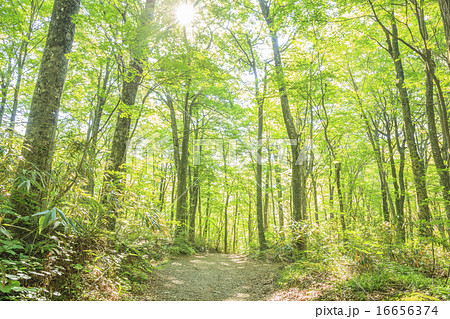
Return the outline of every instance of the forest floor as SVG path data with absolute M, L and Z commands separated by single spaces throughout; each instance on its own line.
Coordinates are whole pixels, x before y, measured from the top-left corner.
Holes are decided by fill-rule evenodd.
M 145 295 L 138 299 L 165 301 L 219 301 L 272 300 L 273 296 L 276 291 L 276 278 L 283 266 L 279 263 L 258 261 L 239 254 L 196 254 L 178 258 L 164 265 L 153 271 Z
M 377 275 L 380 271 L 353 278 L 337 278 L 328 271 L 318 271 L 318 265 L 312 264 L 306 261 L 292 266 L 278 262 L 266 261 L 250 258 L 240 254 L 229 254 L 207 253 L 180 257 L 156 267 L 150 275 L 148 281 L 141 285 L 142 289 L 138 295 L 132 294 L 131 300 L 174 301 L 284 301 L 293 300 L 297 301 L 328 300 L 440 300 L 428 295 L 427 289 L 419 289 L 430 285 L 430 279 L 418 275 L 415 271 L 404 269 L 402 273 L 409 273 L 403 280 L 391 278 L 390 272 Z M 287 282 L 286 275 L 290 278 Z

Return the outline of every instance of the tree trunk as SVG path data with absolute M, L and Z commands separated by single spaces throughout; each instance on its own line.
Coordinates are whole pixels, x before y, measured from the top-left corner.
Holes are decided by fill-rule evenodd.
M 334 184 L 332 180 L 333 172 L 332 167 L 330 164 L 330 169 L 328 181 L 329 185 L 329 201 L 330 215 L 330 219 L 333 220 L 334 218 Z
M 260 250 L 266 250 L 267 248 L 264 229 L 263 198 L 262 175 L 262 149 L 263 127 L 263 122 L 264 114 L 263 110 L 264 104 L 264 97 L 260 97 L 257 89 L 258 118 L 258 136 L 257 159 L 256 186 L 257 190 L 256 191 L 257 198 L 256 202 L 257 214 L 257 222 L 259 241 Z
M 208 241 L 209 230 L 209 226 L 210 208 L 210 192 L 208 192 L 206 203 L 206 207 L 205 218 L 204 227 L 203 236 L 206 242 Z
M 134 106 L 136 98 L 143 72 L 143 62 L 145 58 L 145 51 L 148 44 L 148 40 L 150 33 L 150 24 L 153 19 L 153 15 L 155 6 L 155 0 L 147 0 L 140 18 L 140 24 L 137 29 L 135 41 L 131 47 L 131 60 L 127 74 L 124 78 L 121 95 L 121 102 L 126 107 L 120 107 L 111 148 L 110 155 L 105 174 L 105 180 L 102 198 L 102 203 L 106 205 L 106 214 L 105 218 L 106 222 L 105 228 L 110 231 L 114 231 L 118 214 L 118 205 L 119 201 L 118 194 L 122 193 L 125 186 L 125 181 L 123 177 L 125 170 L 124 165 L 126 161 L 127 146 L 129 142 L 131 125 L 131 114 L 127 113 L 127 108 Z
M 428 47 L 428 41 L 429 41 L 427 28 L 425 20 L 425 14 L 422 7 L 419 7 L 418 2 L 414 0 L 415 12 L 421 35 L 424 47 L 423 57 L 425 64 L 425 74 L 426 78 L 425 83 L 425 106 L 427 117 L 428 131 L 434 162 L 439 178 L 439 183 L 442 188 L 442 195 L 444 199 L 444 203 L 447 214 L 447 219 L 450 219 L 450 177 L 446 163 L 444 161 L 445 156 L 441 152 L 441 148 L 439 144 L 439 138 L 437 132 L 435 115 L 434 110 L 434 80 L 436 79 L 435 72 L 435 63 L 433 59 L 431 51 Z M 431 220 L 424 219 L 425 225 L 424 224 L 431 236 L 432 228 L 428 224 Z M 443 124 L 443 128 L 444 141 L 447 134 L 446 127 L 448 127 L 448 123 Z M 448 152 L 444 147 L 444 154 Z M 439 80 L 435 82 L 439 85 Z M 449 235 L 450 233 L 450 229 L 448 229 Z
M 343 240 L 345 241 L 347 240 L 346 231 L 346 227 L 344 211 L 344 201 L 341 186 L 341 174 L 340 176 L 341 170 L 341 163 L 339 162 L 335 162 L 335 163 L 336 185 L 337 189 L 339 205 L 340 215 L 340 219 L 343 236 Z
M 405 157 L 404 150 L 404 141 L 402 146 L 400 142 L 398 130 L 397 123 L 396 119 L 394 117 L 394 130 L 397 147 L 397 149 L 400 155 L 400 161 L 399 165 L 398 176 L 396 170 L 394 158 L 394 151 L 392 143 L 391 132 L 390 128 L 386 125 L 387 136 L 387 140 L 389 152 L 389 158 L 391 169 L 391 173 L 393 180 L 392 182 L 394 187 L 395 201 L 395 210 L 394 219 L 396 227 L 397 241 L 401 244 L 405 243 L 404 210 L 405 191 L 404 180 L 404 161 Z
M 225 203 L 224 214 L 224 253 L 227 254 L 228 252 L 228 209 L 230 194 L 231 193 L 227 190 Z
M 450 220 L 450 176 L 441 153 L 435 120 L 435 116 L 433 98 L 433 83 L 434 63 L 431 59 L 431 53 L 429 50 L 427 54 L 428 60 L 426 63 L 426 102 L 425 102 L 429 134 L 432 153 L 435 165 L 438 173 L 440 186 L 442 187 L 442 192 L 444 200 L 444 204 L 447 215 L 447 219 Z M 447 229 L 450 235 L 450 229 Z M 429 220 L 425 220 L 425 222 L 429 222 Z M 426 224 L 425 227 L 429 227 Z
M 199 194 L 200 185 L 199 184 L 199 167 L 197 164 L 194 168 L 193 176 L 192 189 L 192 196 L 190 205 L 189 216 L 189 232 L 188 230 L 189 237 L 189 241 L 194 244 L 195 234 L 195 222 L 196 212 Z
M 172 139 L 174 151 L 174 161 L 176 173 L 178 170 L 180 159 L 180 149 L 179 145 L 178 128 L 175 109 L 173 103 L 173 101 L 171 97 L 167 95 L 166 97 L 166 101 L 165 101 L 169 109 L 171 126 L 172 135 Z
M 191 189 L 191 199 L 189 213 L 189 226 L 188 235 L 190 243 L 194 243 L 195 235 L 195 224 L 196 212 L 199 199 L 200 185 L 199 175 L 199 171 L 200 165 L 194 165 L 193 179 Z M 195 132 L 194 138 L 198 141 L 198 129 Z M 201 157 L 202 147 L 200 144 L 200 159 Z M 200 228 L 201 230 L 201 225 Z
M 175 199 L 175 193 L 177 181 L 176 176 L 176 171 L 174 171 L 173 174 L 173 178 L 172 182 L 171 197 L 170 220 L 172 222 L 174 221 L 174 217 Z
M 415 138 L 415 129 L 412 120 L 408 92 L 405 86 L 405 79 L 402 61 L 399 48 L 397 26 L 394 22 L 392 25 L 392 30 L 393 36 L 391 42 L 389 33 L 385 31 L 387 39 L 389 50 L 395 66 L 397 82 L 397 87 L 400 97 L 407 144 L 411 160 L 417 198 L 419 205 L 419 220 L 426 222 L 419 228 L 421 236 L 431 236 L 432 232 L 429 223 L 431 219 L 431 214 L 428 202 L 428 198 L 426 182 L 426 177 L 424 164 L 422 159 L 420 158 Z
M 271 159 L 270 149 L 269 151 L 269 161 L 268 159 L 269 164 L 268 169 L 269 167 L 270 177 L 270 196 L 272 215 L 273 224 L 275 228 L 277 227 L 276 210 L 275 205 L 276 207 L 275 199 L 273 181 L 273 169 Z
M 450 220 L 450 177 L 445 160 L 448 149 L 446 144 L 441 152 L 435 119 L 434 102 L 434 82 L 436 79 L 436 84 L 440 89 L 440 85 L 435 75 L 435 63 L 433 59 L 431 49 L 428 48 L 428 44 L 429 38 L 427 30 L 423 8 L 418 6 L 417 0 L 414 3 L 416 10 L 416 16 L 421 32 L 424 48 L 424 56 L 426 80 L 425 83 L 426 88 L 425 99 L 425 105 L 427 117 L 428 130 L 433 158 L 436 167 L 443 196 L 447 219 Z M 444 142 L 447 138 L 448 134 L 448 122 L 446 123 L 442 123 Z M 444 113 L 446 115 L 447 111 L 444 106 Z M 450 228 L 447 228 L 448 233 L 450 236 Z M 447 115 L 443 118 L 447 121 Z M 426 224 L 430 220 L 424 220 Z M 432 232 L 431 226 L 429 232 Z M 429 227 L 427 224 L 425 227 Z
M 0 127 L 2 126 L 4 113 L 6 105 L 8 91 L 11 79 L 10 72 L 10 63 L 9 62 L 7 71 L 3 73 L 1 70 L 1 82 L 0 93 L 1 97 L 0 104 Z
M 404 213 L 404 206 L 406 195 L 406 188 L 404 176 L 405 158 L 405 139 L 401 147 L 399 142 L 398 135 L 396 135 L 399 154 L 400 154 L 399 173 L 398 177 L 399 181 L 400 190 L 399 205 L 399 211 L 397 218 L 398 218 L 397 223 L 398 230 L 400 231 L 400 240 L 406 243 L 406 225 Z M 397 127 L 396 130 L 397 133 Z
M 444 161 L 448 162 L 449 158 L 450 144 L 450 134 L 447 105 L 440 81 L 434 73 L 433 76 L 437 91 L 438 109 L 440 120 L 441 127 L 442 131 L 442 154 Z
M 188 195 L 186 182 L 188 165 L 189 153 L 190 126 L 193 106 L 195 99 L 190 103 L 190 87 L 191 81 L 189 78 L 187 85 L 187 90 L 185 96 L 184 104 L 183 121 L 184 125 L 183 130 L 183 135 L 180 158 L 177 175 L 178 182 L 177 185 L 177 202 L 176 215 L 177 225 L 175 235 L 178 238 L 186 236 L 187 220 L 187 203 Z
M 58 116 L 64 84 L 68 69 L 68 62 L 67 55 L 71 52 L 75 31 L 75 25 L 72 20 L 73 16 L 78 13 L 80 6 L 80 0 L 67 1 L 63 0 L 55 0 L 45 47 L 35 88 L 32 99 L 22 152 L 23 160 L 20 161 L 17 173 L 18 177 L 11 195 L 11 203 L 17 213 L 24 216 L 32 214 L 38 209 L 44 206 L 43 199 L 45 192 L 47 176 L 51 170 Z M 32 171 L 37 171 L 38 175 L 36 182 L 42 187 L 31 186 L 30 191 L 18 186 L 22 178 L 32 179 Z
M 201 187 L 199 187 L 198 194 L 198 231 L 199 238 L 202 238 L 202 196 Z
M 390 218 L 388 202 L 388 185 L 386 180 L 386 176 L 384 168 L 384 162 L 380 146 L 378 135 L 377 124 L 372 120 L 374 128 L 373 129 L 371 125 L 371 121 L 369 121 L 369 117 L 364 109 L 364 106 L 359 94 L 359 89 L 357 84 L 349 67 L 349 71 L 352 83 L 353 88 L 359 105 L 361 110 L 361 115 L 364 121 L 366 132 L 370 142 L 376 161 L 378 170 L 378 174 L 380 179 L 380 187 L 382 198 L 382 204 L 383 216 L 384 222 L 389 222 Z
M 266 175 L 264 191 L 264 204 L 263 217 L 264 227 L 264 231 L 267 231 L 268 229 L 268 219 L 269 199 L 269 191 L 270 187 L 269 182 L 269 167 L 267 164 L 266 171 Z
M 167 179 L 167 174 L 169 169 L 167 164 L 163 167 L 162 168 L 163 172 L 161 175 L 159 185 L 159 191 L 158 206 L 159 212 L 163 213 L 164 208 L 166 193 L 167 185 L 169 182 Z
M 103 108 L 106 103 L 108 97 L 109 91 L 108 87 L 109 85 L 111 69 L 110 66 L 110 60 L 108 59 L 105 69 L 105 73 L 102 78 L 103 69 L 99 74 L 97 88 L 97 101 L 91 126 L 90 131 L 86 139 L 87 143 L 91 140 L 89 147 L 89 157 L 88 161 L 89 165 L 89 169 L 87 175 L 88 183 L 86 189 L 89 194 L 93 195 L 95 187 L 95 170 L 98 136 L 100 128 L 101 119 L 103 112 Z
M 447 49 L 447 62 L 450 69 L 450 1 L 448 0 L 438 0 L 440 8 L 443 23 L 445 34 Z
M 239 195 L 240 194 L 236 193 L 235 204 L 235 211 L 233 223 L 233 244 L 232 248 L 233 254 L 236 252 L 237 238 L 237 231 L 238 213 L 238 206 L 239 200 L 238 202 Z
M 228 183 L 228 177 L 227 156 L 227 151 L 225 147 L 225 143 L 222 143 L 223 162 L 224 166 L 224 191 L 226 195 L 225 205 L 224 210 L 224 253 L 227 254 L 228 252 L 228 208 L 230 195 L 230 191 Z
M 319 223 L 319 212 L 318 201 L 317 186 L 316 179 L 314 174 L 311 170 L 311 179 L 313 188 L 314 204 L 314 208 L 315 222 L 318 223 Z
M 293 118 L 290 109 L 287 88 L 278 41 L 278 37 L 272 16 L 273 12 L 272 13 L 266 0 L 259 0 L 261 10 L 270 32 L 275 65 L 275 74 L 280 96 L 280 101 L 285 125 L 288 136 L 291 141 L 292 161 L 292 191 L 293 213 L 293 219 L 296 223 L 295 246 L 301 251 L 306 250 L 307 242 L 306 234 L 303 229 L 303 224 L 306 217 L 306 180 L 304 164 L 299 161 L 301 153 L 300 136 L 297 132 Z
M 283 201 L 283 197 L 281 179 L 281 170 L 279 164 L 275 164 L 275 178 L 277 191 L 278 195 L 277 199 L 278 207 L 279 227 L 280 234 L 280 238 L 283 240 L 285 239 L 284 226 L 284 218 Z
M 13 135 L 16 122 L 17 112 L 18 108 L 21 85 L 25 64 L 29 52 L 28 50 L 28 46 L 31 40 L 32 35 L 34 26 L 40 10 L 43 4 L 43 1 L 31 1 L 30 5 L 31 5 L 27 31 L 26 30 L 26 34 L 23 35 L 25 39 L 22 42 L 19 49 L 19 54 L 17 60 L 17 76 L 12 109 L 11 108 L 10 121 L 8 130 L 9 132 L 9 136 L 12 137 Z
M 14 93 L 13 105 L 11 110 L 9 126 L 8 130 L 9 132 L 9 136 L 12 137 L 14 131 L 17 113 L 18 108 L 20 91 L 24 68 L 26 59 L 28 52 L 28 41 L 23 41 L 20 47 L 19 52 L 18 62 L 17 69 L 17 76 L 15 88 Z
M 251 202 L 252 197 L 250 193 L 249 194 L 249 198 L 248 215 L 248 246 L 250 249 L 252 238 L 252 200 Z

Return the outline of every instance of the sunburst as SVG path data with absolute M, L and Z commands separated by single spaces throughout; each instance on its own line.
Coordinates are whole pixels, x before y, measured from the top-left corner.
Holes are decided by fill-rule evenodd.
M 175 11 L 177 21 L 180 25 L 184 26 L 188 25 L 192 23 L 195 17 L 196 13 L 196 11 L 193 5 L 188 3 L 182 3 L 184 4 L 180 4 L 176 9 L 176 13 Z

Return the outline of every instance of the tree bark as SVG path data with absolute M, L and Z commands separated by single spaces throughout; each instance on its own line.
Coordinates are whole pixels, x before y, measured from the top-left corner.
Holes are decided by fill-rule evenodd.
M 236 251 L 237 243 L 237 226 L 239 214 L 238 209 L 239 200 L 238 202 L 239 195 L 240 194 L 236 193 L 235 204 L 235 208 L 233 224 L 233 236 L 232 249 L 233 255 Z
M 344 211 L 345 211 L 344 206 L 344 201 L 341 186 L 341 174 L 340 176 L 341 170 L 341 163 L 339 162 L 335 162 L 335 163 L 336 185 L 337 189 L 339 205 L 340 215 L 340 219 L 343 237 L 344 242 L 345 241 L 347 240 L 346 231 L 346 225 Z
M 207 195 L 206 204 L 206 208 L 204 226 L 203 237 L 207 243 L 208 239 L 209 232 L 209 228 L 210 206 L 210 192 L 208 192 Z
M 0 104 L 0 127 L 2 126 L 4 113 L 6 105 L 8 91 L 11 80 L 11 73 L 10 69 L 11 67 L 11 63 L 9 63 L 8 66 L 7 71 L 3 73 L 1 70 L 1 82 L 0 93 L 1 97 Z
M 102 78 L 103 69 L 99 75 L 98 79 L 97 90 L 97 100 L 96 107 L 94 111 L 91 128 L 86 140 L 87 144 L 92 136 L 91 144 L 89 146 L 89 157 L 88 161 L 89 165 L 89 169 L 87 174 L 88 184 L 86 185 L 86 189 L 89 194 L 93 195 L 95 187 L 95 162 L 97 150 L 98 136 L 100 128 L 101 119 L 103 112 L 103 108 L 106 103 L 108 96 L 108 87 L 110 79 L 110 71 L 111 73 L 110 63 L 109 58 L 105 67 L 105 73 Z
M 257 96 L 258 112 L 258 137 L 257 160 L 256 183 L 256 196 L 257 222 L 258 234 L 260 250 L 266 250 L 267 248 L 264 229 L 263 200 L 262 174 L 262 148 L 263 126 L 263 112 L 264 98 Z
M 264 231 L 267 231 L 268 229 L 268 219 L 269 199 L 269 191 L 270 187 L 269 182 L 269 167 L 267 164 L 266 171 L 264 193 L 264 204 L 263 217 L 264 227 Z
M 250 248 L 252 240 L 252 197 L 250 193 L 249 192 L 249 196 L 248 214 L 248 247 Z
M 402 242 L 406 242 L 406 226 L 404 206 L 406 195 L 406 187 L 404 175 L 405 161 L 405 140 L 400 144 L 399 132 L 397 122 L 395 118 L 394 120 L 396 139 L 397 148 L 400 155 L 399 170 L 398 178 L 399 182 L 400 192 L 398 203 L 399 201 L 399 209 L 397 212 L 397 228 L 400 234 L 400 239 Z
M 392 56 L 395 65 L 397 78 L 397 87 L 400 95 L 401 101 L 403 118 L 407 143 L 411 160 L 417 197 L 419 202 L 419 219 L 429 222 L 431 219 L 431 214 L 428 203 L 428 196 L 427 192 L 425 170 L 423 162 L 419 156 L 415 139 L 415 131 L 411 116 L 408 92 L 404 85 L 405 77 L 397 39 L 393 38 L 392 41 Z M 426 236 L 431 235 L 431 230 L 429 226 L 421 227 L 421 234 Z M 393 28 L 394 34 L 397 35 L 397 28 L 394 23 Z
M 169 182 L 167 179 L 168 165 L 166 164 L 163 168 L 162 166 L 163 173 L 161 174 L 159 186 L 159 191 L 158 206 L 159 212 L 163 213 L 164 208 L 166 193 L 167 186 Z
M 434 106 L 434 82 L 436 79 L 436 83 L 440 89 L 440 86 L 435 75 L 435 63 L 433 59 L 431 49 L 428 48 L 428 42 L 429 38 L 427 30 L 423 8 L 418 5 L 417 1 L 414 1 L 416 18 L 417 18 L 424 47 L 423 57 L 425 64 L 425 72 L 426 78 L 425 85 L 426 89 L 425 98 L 425 105 L 427 117 L 428 130 L 433 158 L 439 178 L 440 185 L 442 188 L 442 193 L 444 200 L 444 204 L 448 220 L 450 220 L 450 177 L 447 166 L 444 160 L 447 149 L 445 145 L 441 153 L 441 147 L 440 147 L 436 124 Z M 448 133 L 448 123 L 442 123 L 444 141 Z M 448 233 L 450 236 L 450 228 L 447 228 Z M 425 224 L 431 220 L 424 220 Z M 445 114 L 447 111 L 444 107 Z M 444 116 L 445 120 L 448 117 Z M 429 227 L 427 224 L 425 227 Z M 429 232 L 431 232 L 431 226 Z
M 361 110 L 361 117 L 363 118 L 367 135 L 373 151 L 376 161 L 378 170 L 378 174 L 380 179 L 380 187 L 382 199 L 382 204 L 383 216 L 384 222 L 389 222 L 390 218 L 388 202 L 388 185 L 386 180 L 386 176 L 384 168 L 384 161 L 383 159 L 378 136 L 377 124 L 372 120 L 374 128 L 373 129 L 369 120 L 369 115 L 367 115 L 362 101 L 359 93 L 359 89 L 357 84 L 349 67 L 349 71 L 352 84 L 357 100 Z
M 290 109 L 286 82 L 283 67 L 276 28 L 272 16 L 273 12 L 270 12 L 270 8 L 266 0 L 259 0 L 260 8 L 269 29 L 272 45 L 275 67 L 275 72 L 278 89 L 280 96 L 280 101 L 285 125 L 288 136 L 291 141 L 292 163 L 292 187 L 293 219 L 296 224 L 295 246 L 301 251 L 306 250 L 307 244 L 306 234 L 303 229 L 303 224 L 306 218 L 306 179 L 304 163 L 300 162 L 301 149 L 300 140 L 300 136 L 297 132 L 293 118 Z
M 102 203 L 106 205 L 105 228 L 110 231 L 114 231 L 118 214 L 118 206 L 119 200 L 117 195 L 121 193 L 125 186 L 125 181 L 123 177 L 125 170 L 124 165 L 126 161 L 127 146 L 130 138 L 131 120 L 131 114 L 126 110 L 135 104 L 136 98 L 143 72 L 143 61 L 145 57 L 145 51 L 150 33 L 150 24 L 153 19 L 153 15 L 155 6 L 155 0 L 147 0 L 140 18 L 140 24 L 138 28 L 135 41 L 131 47 L 131 60 L 127 74 L 124 78 L 121 95 L 121 105 L 118 115 L 108 163 L 104 178 L 105 180 L 102 198 Z
M 165 101 L 169 109 L 171 126 L 172 136 L 173 145 L 174 151 L 174 158 L 175 168 L 178 173 L 178 169 L 180 160 L 180 149 L 179 145 L 178 128 L 175 109 L 173 103 L 173 101 L 171 97 L 167 95 L 166 97 L 166 101 Z
M 187 228 L 187 212 L 188 206 L 187 202 L 188 196 L 186 179 L 187 181 L 187 174 L 189 154 L 189 150 L 190 128 L 193 105 L 195 101 L 195 97 L 191 103 L 190 100 L 190 87 L 191 81 L 189 78 L 184 101 L 183 124 L 184 122 L 180 159 L 177 174 L 177 202 L 176 215 L 177 225 L 175 233 L 175 237 L 178 238 L 185 237 Z
M 200 165 L 195 165 L 193 173 L 193 179 L 191 189 L 192 189 L 191 194 L 191 198 L 189 212 L 189 224 L 188 237 L 190 242 L 194 244 L 195 236 L 195 221 L 197 208 L 199 200 L 200 184 L 199 175 L 199 171 Z M 198 138 L 198 130 L 196 130 L 194 137 L 197 141 Z M 200 155 L 201 159 L 202 148 L 201 144 L 199 149 Z M 200 228 L 201 230 L 201 225 Z
M 404 173 L 404 161 L 405 157 L 404 150 L 404 142 L 401 146 L 399 135 L 396 118 L 393 119 L 394 127 L 393 127 L 398 151 L 400 155 L 400 161 L 399 165 L 398 174 L 397 173 L 394 157 L 394 148 L 392 144 L 391 127 L 388 122 L 387 115 L 388 114 L 384 113 L 385 119 L 385 127 L 387 135 L 386 135 L 389 153 L 389 161 L 391 169 L 391 174 L 393 179 L 392 183 L 394 188 L 395 202 L 395 209 L 394 220 L 396 229 L 397 237 L 397 242 L 401 244 L 405 243 L 404 211 L 405 190 L 403 177 Z
M 68 60 L 66 55 L 71 52 L 75 31 L 75 25 L 72 19 L 74 15 L 78 13 L 80 6 L 80 0 L 67 1 L 63 0 L 55 0 L 45 47 L 35 88 L 32 99 L 22 152 L 23 160 L 20 161 L 17 173 L 18 178 L 11 195 L 11 203 L 17 213 L 24 216 L 35 213 L 37 209 L 44 206 L 42 201 L 45 194 L 45 183 L 51 170 L 58 116 L 64 85 L 68 69 Z M 33 171 L 38 173 L 36 183 L 41 186 L 33 185 L 29 192 L 18 184 L 23 178 L 31 180 Z
M 201 187 L 199 187 L 198 196 L 198 210 L 197 208 L 198 214 L 198 230 L 199 238 L 203 239 L 202 234 L 202 222 L 203 224 L 202 215 L 202 196 Z
M 228 252 L 228 209 L 230 194 L 230 193 L 227 189 L 226 194 L 226 196 L 224 212 L 224 253 L 227 254 Z
M 315 174 L 311 171 L 311 180 L 313 188 L 314 204 L 314 211 L 315 221 L 318 225 L 319 221 L 319 212 L 318 201 L 317 186 Z
M 227 154 L 224 142 L 222 145 L 223 160 L 224 168 L 224 191 L 226 195 L 224 210 L 224 253 L 227 254 L 228 252 L 228 208 L 230 196 L 231 190 L 230 192 L 228 181 L 228 177 L 227 158 Z
M 426 100 L 425 104 L 431 148 L 434 161 L 438 174 L 444 200 L 444 204 L 449 221 L 450 219 L 450 176 L 441 153 L 435 120 L 435 116 L 433 98 L 433 84 L 434 62 L 431 61 L 431 53 L 428 49 L 426 67 Z M 429 220 L 424 220 L 425 222 L 429 222 Z M 450 229 L 447 229 L 450 235 Z
M 22 42 L 19 49 L 19 54 L 17 58 L 17 76 L 15 88 L 14 93 L 13 105 L 11 110 L 9 126 L 8 130 L 9 132 L 9 136 L 12 137 L 13 135 L 16 122 L 17 112 L 18 108 L 21 85 L 26 60 L 29 52 L 28 48 L 33 32 L 33 28 L 35 24 L 38 14 L 43 4 L 43 1 L 31 1 L 31 5 L 27 31 L 24 35 L 25 38 Z
M 283 241 L 285 239 L 284 226 L 284 216 L 283 201 L 283 197 L 281 179 L 281 170 L 279 164 L 275 164 L 275 179 L 277 191 L 277 197 L 279 224 L 280 237 Z
M 412 119 L 408 92 L 405 86 L 405 78 L 402 60 L 399 47 L 398 33 L 397 26 L 393 17 L 391 31 L 386 28 L 377 17 L 375 10 L 371 1 L 369 0 L 373 11 L 378 22 L 382 28 L 385 34 L 389 53 L 395 66 L 396 76 L 396 82 L 401 102 L 403 119 L 405 130 L 406 140 L 411 160 L 417 199 L 418 200 L 419 220 L 424 221 L 419 228 L 419 232 L 421 236 L 426 237 L 431 236 L 432 230 L 429 224 L 431 217 L 431 212 L 428 203 L 428 195 L 427 191 L 425 166 L 423 160 L 420 158 L 417 145 L 415 138 L 415 129 Z
M 438 0 L 440 8 L 445 34 L 447 49 L 447 62 L 450 69 L 450 0 Z
M 173 173 L 172 185 L 170 186 L 172 187 L 171 192 L 171 200 L 170 217 L 170 221 L 172 222 L 174 221 L 175 213 L 174 209 L 176 205 L 175 204 L 175 193 L 177 181 L 176 174 L 176 169 Z
M 192 188 L 192 195 L 189 212 L 189 229 L 188 233 L 189 237 L 189 241 L 194 244 L 195 234 L 195 220 L 198 200 L 200 187 L 199 182 L 199 167 L 198 165 L 194 167 L 193 177 Z
M 24 40 L 21 45 L 19 51 L 17 70 L 17 75 L 16 84 L 14 90 L 14 94 L 13 105 L 11 110 L 10 119 L 8 130 L 9 132 L 9 136 L 12 137 L 14 130 L 15 126 L 18 107 L 19 102 L 19 98 L 24 67 L 28 52 L 28 41 Z

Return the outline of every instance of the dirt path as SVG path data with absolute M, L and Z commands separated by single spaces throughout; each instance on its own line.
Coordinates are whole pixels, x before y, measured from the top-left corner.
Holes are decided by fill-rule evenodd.
M 246 258 L 245 256 L 236 254 L 231 255 L 219 254 L 198 254 L 193 256 L 181 257 L 171 262 L 154 271 L 150 280 L 148 293 L 146 299 L 163 301 L 167 300 L 174 301 L 192 300 L 211 301 L 227 300 L 231 301 L 250 300 L 269 300 L 271 295 L 275 290 L 275 277 L 281 264 L 263 262 Z

